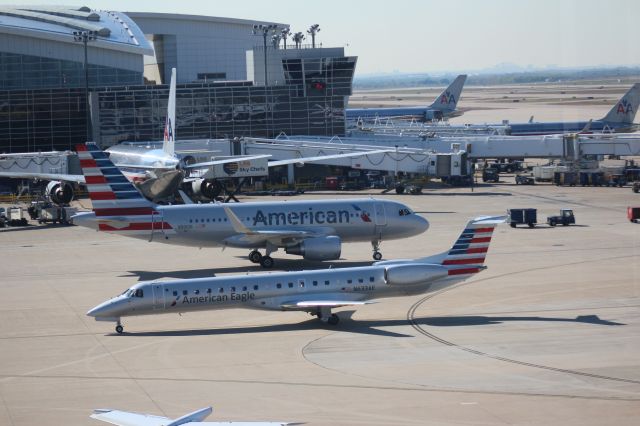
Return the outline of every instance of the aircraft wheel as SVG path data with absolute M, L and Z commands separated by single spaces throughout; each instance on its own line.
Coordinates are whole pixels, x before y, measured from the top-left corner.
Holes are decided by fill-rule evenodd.
M 340 320 L 338 316 L 339 315 L 333 314 L 328 318 L 327 323 L 330 325 L 336 325 L 338 324 Z
M 254 263 L 261 263 L 262 256 L 260 252 L 258 250 L 254 250 L 250 252 L 248 257 L 251 262 Z
M 115 328 L 115 329 L 118 334 L 122 334 L 124 329 L 122 325 L 118 324 Z
M 262 256 L 261 261 L 260 259 L 260 264 L 263 268 L 267 269 L 271 269 L 274 265 L 274 260 L 269 256 Z
M 373 259 L 377 261 L 381 260 L 382 259 L 382 255 L 381 252 L 377 251 L 376 250 L 373 254 Z

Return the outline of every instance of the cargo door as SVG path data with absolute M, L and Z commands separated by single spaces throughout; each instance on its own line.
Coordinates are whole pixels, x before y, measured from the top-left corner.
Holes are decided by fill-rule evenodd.
M 165 307 L 165 299 L 164 288 L 163 284 L 155 284 L 152 286 L 153 292 L 154 310 L 163 310 Z

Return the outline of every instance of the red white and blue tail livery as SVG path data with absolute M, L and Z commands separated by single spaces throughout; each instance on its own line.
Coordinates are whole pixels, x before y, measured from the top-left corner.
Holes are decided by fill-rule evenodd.
M 163 221 L 154 204 L 142 196 L 138 190 L 111 161 L 106 153 L 99 149 L 95 143 L 87 143 L 86 145 L 78 144 L 76 148 L 97 222 L 99 231 L 115 232 L 129 234 L 144 234 L 148 236 L 153 230 L 160 230 L 165 233 L 172 231 L 171 225 Z
M 493 232 L 496 226 L 505 220 L 501 217 L 480 217 L 469 222 L 455 243 L 442 261 L 442 265 L 449 267 L 449 275 L 466 275 L 476 273 L 482 270 Z

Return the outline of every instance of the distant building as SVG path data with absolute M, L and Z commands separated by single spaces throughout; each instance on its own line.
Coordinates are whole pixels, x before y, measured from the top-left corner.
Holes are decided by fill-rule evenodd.
M 344 133 L 345 96 L 350 95 L 356 57 L 345 57 L 342 48 L 330 49 L 288 46 L 287 51 L 271 44 L 267 47 L 268 83 L 265 87 L 263 38 L 252 34 L 253 26 L 262 22 L 225 18 L 138 12 L 131 13 L 94 11 L 86 7 L 75 8 L 65 7 L 0 6 L 0 152 L 20 152 L 69 149 L 86 140 L 86 94 L 84 88 L 84 52 L 82 43 L 74 41 L 73 31 L 96 31 L 98 40 L 88 43 L 90 99 L 93 139 L 104 147 L 123 141 L 161 140 L 168 93 L 167 81 L 171 68 L 176 67 L 178 77 L 176 131 L 178 139 L 248 136 L 275 136 L 283 132 L 287 134 L 332 135 Z

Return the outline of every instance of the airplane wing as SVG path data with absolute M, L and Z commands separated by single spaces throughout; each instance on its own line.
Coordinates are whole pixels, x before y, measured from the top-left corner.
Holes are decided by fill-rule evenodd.
M 172 420 L 168 418 L 164 417 L 115 410 L 105 409 L 96 409 L 90 417 L 97 420 L 120 426 L 163 426 L 169 424 Z
M 380 149 L 382 150 L 361 151 L 349 153 L 339 154 L 334 154 L 321 156 L 309 157 L 302 157 L 293 159 L 281 160 L 272 161 L 268 163 L 268 167 L 274 167 L 291 164 L 301 164 L 332 159 L 342 158 L 355 157 L 366 155 L 390 152 L 395 151 L 390 149 Z
M 316 307 L 326 307 L 335 308 L 347 306 L 358 306 L 375 303 L 371 301 L 360 301 L 338 300 L 305 300 L 303 301 L 296 301 L 286 302 L 280 305 L 284 309 L 297 310 L 295 309 L 304 310 Z
M 48 180 L 61 181 L 81 183 L 85 183 L 84 175 L 55 174 L 45 173 L 19 172 L 0 172 L 0 177 L 14 178 L 19 179 L 27 179 Z
M 288 245 L 299 241 L 309 237 L 316 237 L 324 234 L 302 230 L 287 229 L 277 230 L 252 230 L 242 223 L 242 222 L 229 207 L 223 206 L 224 209 L 234 229 L 240 236 L 232 239 L 259 244 L 263 242 L 270 242 L 275 245 L 280 246 Z
M 212 412 L 212 407 L 208 407 L 175 419 L 164 417 L 107 409 L 96 409 L 90 417 L 97 420 L 120 426 L 167 426 L 190 425 L 194 426 L 205 425 L 214 426 L 212 425 L 259 426 L 281 426 L 292 425 L 292 423 L 282 422 L 206 422 L 202 421 Z
M 232 158 L 228 158 L 206 162 L 201 163 L 197 163 L 183 166 L 184 169 L 195 169 L 206 168 L 213 165 L 230 163 L 235 162 L 241 161 L 245 161 L 262 158 L 267 158 L 272 156 L 269 154 L 262 154 L 264 155 L 244 156 L 239 156 Z

